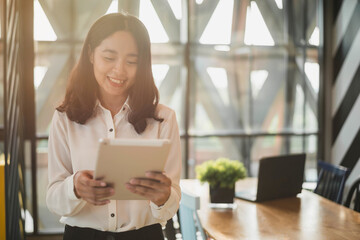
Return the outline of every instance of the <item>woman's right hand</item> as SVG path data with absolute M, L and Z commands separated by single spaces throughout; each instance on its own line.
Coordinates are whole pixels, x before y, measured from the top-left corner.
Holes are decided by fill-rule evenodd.
M 79 171 L 74 175 L 74 192 L 77 197 L 82 199 L 94 205 L 104 205 L 110 203 L 110 200 L 106 199 L 114 194 L 114 189 L 108 186 L 104 181 L 98 180 L 93 180 L 93 171 L 87 170 Z

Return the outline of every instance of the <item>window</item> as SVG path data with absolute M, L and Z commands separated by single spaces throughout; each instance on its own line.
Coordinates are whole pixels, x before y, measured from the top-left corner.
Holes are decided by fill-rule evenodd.
M 271 0 L 267 1 L 211 0 L 191 0 L 187 2 L 179 0 L 162 0 L 157 1 L 137 0 L 87 1 L 83 3 L 74 1 L 66 5 L 56 1 L 42 1 L 34 0 L 34 26 L 35 50 L 34 87 L 36 91 L 36 123 L 38 140 L 37 147 L 37 191 L 39 217 L 38 224 L 40 232 L 54 232 L 63 230 L 63 225 L 58 223 L 59 217 L 49 213 L 44 202 L 47 179 L 47 135 L 53 112 L 64 96 L 68 74 L 75 63 L 80 52 L 84 38 L 92 22 L 105 13 L 117 12 L 121 9 L 139 17 L 147 27 L 152 43 L 152 52 L 153 72 L 156 84 L 160 92 L 160 102 L 169 106 L 176 111 L 182 139 L 183 163 L 183 177 L 195 178 L 194 167 L 204 161 L 221 157 L 227 157 L 244 162 L 251 176 L 256 176 L 259 157 L 302 152 L 307 152 L 306 173 L 306 180 L 316 180 L 315 162 L 317 151 L 318 126 L 317 121 L 318 116 L 319 68 L 318 60 L 319 34 L 317 1 L 306 0 L 296 1 Z

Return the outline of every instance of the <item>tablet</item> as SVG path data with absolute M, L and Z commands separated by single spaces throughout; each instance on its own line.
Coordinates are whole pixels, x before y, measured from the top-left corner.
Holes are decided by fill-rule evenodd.
M 107 199 L 120 200 L 142 200 L 147 199 L 140 195 L 130 192 L 125 186 L 126 183 L 130 181 L 130 179 L 138 177 L 138 178 L 145 177 L 145 173 L 148 171 L 156 171 L 160 172 L 164 171 L 165 164 L 167 159 L 170 147 L 170 141 L 166 139 L 100 139 L 99 142 L 95 169 L 94 174 L 94 179 L 101 179 L 114 188 L 115 194 Z

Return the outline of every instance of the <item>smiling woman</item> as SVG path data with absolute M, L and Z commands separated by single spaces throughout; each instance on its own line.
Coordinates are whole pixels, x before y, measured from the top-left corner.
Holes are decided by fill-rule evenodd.
M 123 31 L 117 31 L 107 38 L 103 40 L 99 46 L 90 54 L 90 60 L 94 67 L 94 74 L 99 87 L 99 98 L 104 107 L 109 109 L 113 116 L 118 112 L 128 96 L 129 89 L 134 85 L 137 69 L 137 63 L 138 53 L 137 46 L 133 37 L 129 32 Z
M 107 98 L 109 93 L 105 95 L 104 89 L 110 90 L 112 86 L 116 88 L 113 91 L 118 88 L 116 81 L 127 81 L 126 86 L 121 98 L 116 100 L 120 108 L 116 109 L 109 109 L 113 115 L 119 110 L 127 98 L 133 110 L 129 115 L 129 121 L 134 127 L 138 134 L 142 132 L 146 129 L 146 118 L 150 117 L 159 120 L 155 115 L 155 110 L 159 100 L 159 96 L 158 91 L 155 85 L 151 69 L 151 64 L 150 41 L 148 33 L 144 25 L 134 16 L 117 13 L 113 13 L 100 18 L 91 28 L 85 40 L 78 64 L 73 70 L 70 77 L 69 84 L 63 104 L 56 109 L 61 112 L 66 112 L 67 116 L 73 121 L 83 124 L 93 115 L 93 110 L 97 99 L 102 100 L 103 97 Z M 127 82 L 130 79 L 118 79 L 120 74 L 132 76 L 135 80 Z M 101 102 L 109 107 L 109 101 Z M 128 64 L 126 68 L 122 69 L 124 63 Z M 93 72 L 88 70 L 93 68 Z M 110 86 L 110 82 L 114 84 Z M 110 81 L 103 81 L 107 79 Z
M 180 138 L 174 110 L 160 104 L 158 90 L 155 85 L 151 69 L 150 40 L 144 25 L 135 16 L 119 13 L 112 13 L 99 18 L 92 26 L 85 40 L 79 60 L 71 73 L 64 101 L 55 111 L 49 135 L 49 158 L 48 162 L 49 172 L 49 182 L 47 194 L 47 205 L 50 211 L 62 216 L 60 222 L 65 224 L 64 240 L 86 239 L 164 239 L 161 226 L 176 213 L 179 206 L 180 196 L 179 182 L 181 169 Z M 169 139 L 171 143 L 169 155 L 163 172 L 147 172 L 144 179 L 134 178 L 129 180 L 125 187 L 130 191 L 146 198 L 148 200 L 108 200 L 115 192 L 111 184 L 101 180 L 93 179 L 93 171 L 95 166 L 97 145 L 100 138 Z M 119 174 L 128 169 L 118 169 Z

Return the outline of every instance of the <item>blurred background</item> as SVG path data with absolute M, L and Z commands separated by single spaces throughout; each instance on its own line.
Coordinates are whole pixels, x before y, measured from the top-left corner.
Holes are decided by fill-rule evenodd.
M 100 0 L 35 0 L 29 4 L 33 21 L 28 23 L 33 34 L 34 64 L 27 78 L 32 83 L 25 87 L 33 89 L 35 102 L 24 113 L 33 114 L 33 137 L 24 141 L 24 174 L 26 198 L 25 207 L 25 232 L 30 233 L 58 233 L 63 231 L 63 225 L 59 223 L 59 217 L 49 212 L 45 202 L 47 183 L 47 150 L 48 132 L 54 110 L 63 100 L 69 74 L 77 60 L 85 37 L 92 23 L 103 14 L 124 11 L 139 17 L 147 27 L 152 44 L 152 68 L 156 84 L 160 92 L 160 102 L 173 108 L 176 112 L 181 135 L 183 166 L 182 178 L 195 178 L 195 166 L 207 160 L 225 157 L 243 162 L 248 170 L 250 176 L 256 176 L 260 157 L 303 152 L 307 153 L 305 181 L 317 181 L 316 160 L 318 156 L 319 118 L 319 85 L 320 73 L 319 56 L 320 42 L 319 15 L 319 0 Z M 0 114 L 4 112 L 1 105 Z
M 34 27 L 35 55 L 34 78 L 36 116 L 37 154 L 37 178 L 38 230 L 48 232 L 63 231 L 63 225 L 58 222 L 59 217 L 48 212 L 45 201 L 45 195 L 47 183 L 47 141 L 48 131 L 54 109 L 63 99 L 69 73 L 77 60 L 85 37 L 92 23 L 102 15 L 113 12 L 124 11 L 139 17 L 148 30 L 152 44 L 152 65 L 155 81 L 160 93 L 160 102 L 173 108 L 176 112 L 182 140 L 183 178 L 195 178 L 194 167 L 206 160 L 224 157 L 241 161 L 247 166 L 250 176 L 256 176 L 259 159 L 264 156 L 303 152 L 307 152 L 306 181 L 316 181 L 316 163 L 318 128 L 318 120 L 319 65 L 318 61 L 319 35 L 317 1 L 312 0 L 302 1 L 262 0 L 257 1 L 223 0 L 127 0 L 61 0 L 34 0 Z M 26 165 L 26 178 L 31 178 L 30 166 Z M 31 185 L 27 185 L 27 197 L 33 194 Z M 25 226 L 27 231 L 33 231 L 30 224 Z M 30 216 L 32 203 L 28 202 Z

